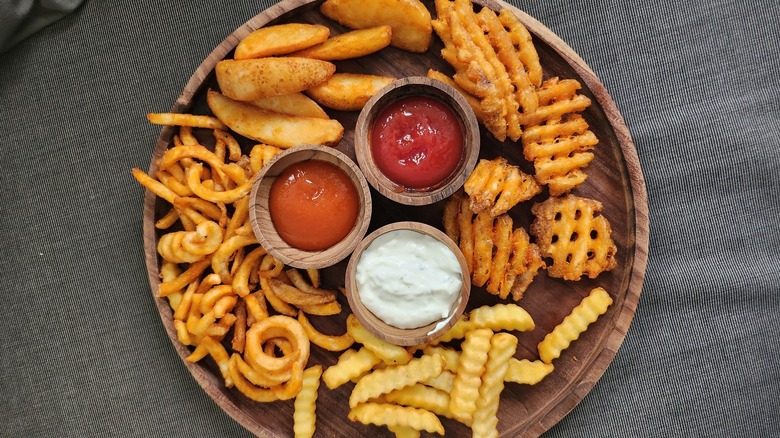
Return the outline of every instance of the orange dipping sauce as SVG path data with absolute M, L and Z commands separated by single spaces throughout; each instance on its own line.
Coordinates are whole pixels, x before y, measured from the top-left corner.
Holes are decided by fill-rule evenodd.
M 392 103 L 382 110 L 375 120 L 371 134 L 371 153 L 378 168 L 388 179 L 406 188 L 421 189 L 432 187 L 448 178 L 457 167 L 464 153 L 463 134 L 458 117 L 448 105 L 434 98 L 423 96 L 410 96 Z
M 310 160 L 291 164 L 275 180 L 270 188 L 269 210 L 273 224 L 281 238 L 291 246 L 308 251 L 316 251 L 326 249 L 341 241 L 350 233 L 356 222 L 360 207 L 357 189 L 347 174 L 335 165 L 321 160 Z

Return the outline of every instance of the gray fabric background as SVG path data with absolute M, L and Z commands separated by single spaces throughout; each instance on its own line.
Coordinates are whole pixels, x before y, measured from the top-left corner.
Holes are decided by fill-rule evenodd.
M 130 167 L 147 168 L 159 128 L 145 122 L 146 112 L 168 110 L 199 63 L 227 34 L 272 2 L 265 1 L 189 2 L 157 0 L 136 2 L 85 2 L 79 9 L 0 55 L 0 292 L 0 435 L 9 437 L 78 436 L 247 436 L 246 431 L 220 410 L 190 376 L 168 341 L 150 293 L 143 259 L 141 221 L 143 191 L 130 176 Z M 636 1 L 513 1 L 567 41 L 599 75 L 625 117 L 637 147 L 649 193 L 651 225 L 650 252 L 646 281 L 634 322 L 615 360 L 589 395 L 547 435 L 552 436 L 780 436 L 780 170 L 780 4 L 775 0 L 740 2 L 721 0 L 669 3 L 656 0 Z

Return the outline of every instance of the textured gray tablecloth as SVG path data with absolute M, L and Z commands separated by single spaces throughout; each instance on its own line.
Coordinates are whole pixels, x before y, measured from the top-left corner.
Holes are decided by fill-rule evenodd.
M 79 9 L 0 55 L 0 236 L 2 248 L 0 259 L 0 346 L 0 435 L 11 437 L 90 436 L 247 436 L 247 432 L 220 410 L 190 376 L 167 338 L 149 290 L 142 248 L 142 190 L 129 174 L 130 167 L 147 168 L 159 128 L 145 122 L 146 112 L 168 110 L 201 60 L 230 32 L 270 3 L 266 1 L 186 2 L 159 0 L 136 2 L 85 2 Z M 776 0 L 741 2 L 721 0 L 680 2 L 558 1 L 513 1 L 558 34 L 579 53 L 603 81 L 626 120 L 637 147 L 649 193 L 651 232 L 646 282 L 634 321 L 613 363 L 589 395 L 547 435 L 552 436 L 780 436 L 780 73 L 780 3 Z

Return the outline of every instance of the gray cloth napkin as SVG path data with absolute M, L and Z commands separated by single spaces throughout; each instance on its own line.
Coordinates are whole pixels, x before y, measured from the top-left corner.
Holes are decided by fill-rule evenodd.
M 81 4 L 83 0 L 44 0 L 40 1 L 28 0 L 0 0 L 0 53 L 4 52 L 17 43 L 52 23 L 71 13 Z

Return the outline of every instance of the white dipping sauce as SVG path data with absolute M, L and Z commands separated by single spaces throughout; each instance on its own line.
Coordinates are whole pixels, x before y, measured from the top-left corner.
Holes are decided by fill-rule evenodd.
M 356 267 L 356 280 L 359 297 L 366 308 L 385 323 L 403 329 L 418 328 L 447 317 L 459 296 L 462 285 L 462 274 L 460 264 L 454 253 L 443 243 L 424 233 L 408 230 L 395 230 L 386 233 L 375 239 L 362 253 Z

